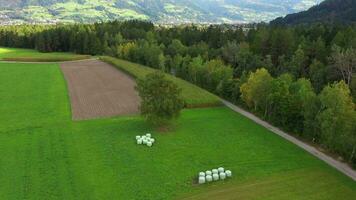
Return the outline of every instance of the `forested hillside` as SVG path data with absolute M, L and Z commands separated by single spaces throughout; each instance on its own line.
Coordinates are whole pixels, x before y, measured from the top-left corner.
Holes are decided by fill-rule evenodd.
M 287 16 L 283 18 L 279 18 L 271 22 L 273 24 L 285 25 L 288 24 L 302 24 L 319 22 L 330 23 L 356 23 L 356 0 L 326 0 L 319 5 L 312 7 L 308 11 L 304 11 L 299 13 L 287 15 Z
M 356 116 L 354 100 L 356 99 L 356 26 L 319 25 L 288 27 L 259 26 L 255 29 L 245 31 L 239 28 L 223 26 L 208 26 L 204 27 L 188 26 L 176 26 L 172 28 L 155 27 L 152 23 L 139 21 L 131 21 L 121 22 L 115 21 L 88 25 L 77 24 L 73 25 L 43 26 L 9 26 L 0 28 L 0 46 L 34 48 L 43 52 L 60 51 L 68 51 L 85 54 L 102 55 L 108 55 L 143 64 L 170 73 L 193 83 L 237 104 L 241 105 L 281 128 L 320 145 L 329 150 L 342 156 L 344 160 L 356 165 Z
M 160 23 L 185 23 L 189 22 L 204 23 L 219 23 L 224 22 L 228 23 L 243 22 L 253 22 L 268 21 L 277 17 L 304 10 L 321 1 L 322 0 L 257 0 L 253 1 L 243 0 L 229 0 L 225 1 L 215 0 L 131 0 L 127 1 L 121 0 L 25 0 L 16 0 L 12 1 L 4 0 L 0 0 L 0 24 L 10 24 L 26 22 L 29 23 L 46 23 L 69 22 L 94 22 L 118 19 L 135 19 L 148 20 Z

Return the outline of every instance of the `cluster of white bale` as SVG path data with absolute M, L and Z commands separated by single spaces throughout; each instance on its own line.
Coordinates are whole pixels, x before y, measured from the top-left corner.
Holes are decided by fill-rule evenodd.
M 209 170 L 205 172 L 200 172 L 199 175 L 198 183 L 201 184 L 205 184 L 203 183 L 209 182 L 221 180 L 225 180 L 227 178 L 232 177 L 232 173 L 230 170 L 226 170 L 222 167 L 217 168 L 219 169 L 215 169 Z
M 149 147 L 153 147 L 151 146 L 153 145 L 155 141 L 154 137 L 153 139 L 150 133 L 148 133 L 142 136 L 136 136 L 136 140 L 138 145 L 145 145 Z

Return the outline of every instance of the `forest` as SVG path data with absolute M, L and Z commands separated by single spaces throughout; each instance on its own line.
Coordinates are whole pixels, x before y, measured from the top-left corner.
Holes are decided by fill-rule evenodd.
M 317 22 L 330 23 L 353 24 L 356 20 L 356 1 L 352 0 L 326 0 L 306 11 L 290 14 L 284 17 L 280 17 L 272 21 L 271 24 L 282 24 L 286 25 L 287 24 L 291 25 L 302 24 L 308 24 Z
M 247 28 L 222 25 L 199 26 L 195 25 L 184 25 L 171 27 L 157 26 L 149 22 L 132 20 L 134 21 L 118 21 L 90 24 L 0 26 L 0 46 L 11 47 L 32 48 L 44 52 L 73 52 L 81 54 L 104 55 L 116 57 L 156 68 L 186 80 L 220 96 L 244 108 L 297 137 L 318 145 L 332 153 L 338 154 L 345 161 L 356 167 L 356 113 L 355 109 L 356 89 L 356 26 L 348 25 L 326 24 L 303 25 L 283 27 L 261 24 Z

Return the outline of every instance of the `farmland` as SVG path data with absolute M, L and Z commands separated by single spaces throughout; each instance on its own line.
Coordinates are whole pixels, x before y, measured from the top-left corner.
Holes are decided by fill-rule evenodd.
M 157 133 L 140 116 L 122 117 L 72 122 L 70 104 L 66 83 L 58 64 L 38 64 L 0 63 L 0 155 L 0 199 L 208 199 L 353 199 L 356 195 L 356 184 L 350 179 L 304 151 L 242 116 L 223 107 L 184 110 L 181 116 L 175 123 L 175 129 L 166 133 Z M 196 175 L 199 171 L 213 168 L 223 166 L 233 171 L 233 177 L 225 182 L 218 182 L 201 186 L 195 184 Z M 134 136 L 149 132 L 155 136 L 157 143 L 150 149 L 135 145 Z M 122 61 L 125 71 L 137 69 Z
M 44 53 L 39 52 L 35 50 L 30 49 L 8 48 L 0 47 L 0 60 L 9 61 L 21 61 L 28 62 L 26 61 L 35 62 L 51 62 L 64 61 L 79 60 L 83 59 L 90 58 L 90 56 L 84 55 L 79 55 L 71 53 L 62 52 Z
M 135 81 L 124 73 L 118 70 L 109 64 L 96 60 L 84 60 L 86 61 L 74 62 L 65 62 L 60 64 L 61 69 L 66 80 L 71 102 L 72 118 L 75 120 L 91 119 L 127 115 L 136 115 L 139 113 L 140 99 L 134 88 L 136 84 Z

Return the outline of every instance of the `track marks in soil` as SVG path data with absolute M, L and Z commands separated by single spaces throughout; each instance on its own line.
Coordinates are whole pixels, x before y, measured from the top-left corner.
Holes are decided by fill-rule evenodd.
M 73 120 L 82 120 L 100 118 L 122 115 L 130 115 L 139 113 L 140 98 L 134 88 L 136 84 L 135 81 L 124 73 L 120 71 L 108 64 L 97 60 L 85 60 L 87 61 L 75 62 L 67 62 L 60 65 L 67 83 L 71 102 L 72 114 Z

